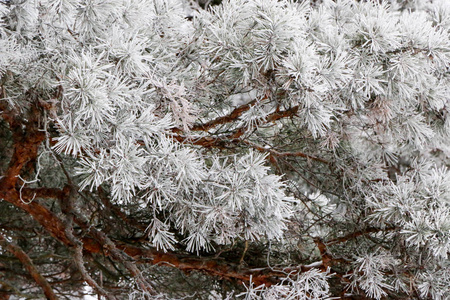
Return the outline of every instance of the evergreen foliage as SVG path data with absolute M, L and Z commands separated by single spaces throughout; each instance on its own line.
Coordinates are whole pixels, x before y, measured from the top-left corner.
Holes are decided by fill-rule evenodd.
M 335 0 L 312 1 L 228 0 L 216 6 L 171 0 L 0 0 L 0 221 L 0 299 L 44 297 L 56 300 L 91 293 L 110 299 L 450 299 L 450 2 L 445 0 L 375 1 Z

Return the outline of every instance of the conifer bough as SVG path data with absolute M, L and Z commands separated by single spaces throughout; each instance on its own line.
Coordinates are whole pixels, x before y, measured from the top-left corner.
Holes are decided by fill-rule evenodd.
M 450 80 L 450 2 L 445 0 L 383 1 L 326 0 L 320 1 L 230 0 L 216 6 L 168 0 L 0 0 L 0 299 L 22 298 L 73 299 L 89 294 L 108 299 L 450 299 Z

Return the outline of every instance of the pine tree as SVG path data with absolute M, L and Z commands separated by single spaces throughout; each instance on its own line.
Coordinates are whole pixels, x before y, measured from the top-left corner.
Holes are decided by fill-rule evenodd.
M 58 299 L 94 294 L 104 299 L 450 299 L 450 44 L 450 2 L 445 0 L 384 1 L 328 0 L 318 1 L 228 0 L 216 6 L 201 2 L 203 7 L 179 0 L 0 0 L 0 261 L 0 299 L 15 297 Z

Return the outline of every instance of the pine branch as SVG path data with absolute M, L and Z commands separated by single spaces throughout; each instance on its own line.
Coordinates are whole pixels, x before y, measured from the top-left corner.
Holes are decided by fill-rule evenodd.
M 194 131 L 207 131 L 212 128 L 217 127 L 215 126 L 220 125 L 232 122 L 237 120 L 244 112 L 249 110 L 254 104 L 258 102 L 257 100 L 253 100 L 253 101 L 235 108 L 232 112 L 225 116 L 219 117 L 215 119 L 209 121 L 203 124 L 196 124 L 192 126 L 191 130 Z M 258 100 L 261 101 L 263 100 Z
M 46 297 L 50 300 L 54 300 L 58 299 L 53 290 L 51 286 L 45 278 L 39 271 L 33 263 L 29 256 L 23 251 L 23 249 L 13 242 L 9 242 L 1 232 L 0 235 L 0 245 L 17 257 L 24 266 L 27 271 L 28 271 L 35 281 L 43 290 Z
M 192 255 L 179 254 L 172 252 L 164 252 L 142 246 L 129 245 L 119 241 L 115 242 L 110 239 L 103 233 L 90 226 L 87 221 L 81 215 L 77 214 L 74 221 L 90 233 L 92 237 L 85 237 L 81 239 L 83 250 L 94 254 L 100 253 L 111 257 L 121 263 L 127 264 L 129 268 L 134 276 L 140 276 L 136 267 L 132 265 L 132 260 L 141 263 L 155 265 L 163 265 L 177 268 L 185 272 L 189 272 L 195 270 L 204 272 L 210 275 L 215 276 L 229 280 L 238 280 L 249 283 L 250 277 L 255 284 L 264 284 L 268 286 L 275 284 L 288 273 L 297 271 L 306 271 L 310 269 L 308 266 L 292 268 L 285 268 L 278 271 L 270 268 L 245 268 L 239 265 L 225 262 L 219 258 L 203 258 Z M 34 201 L 27 205 L 20 201 L 17 193 L 12 193 L 0 194 L 7 201 L 27 211 L 31 215 L 54 237 L 69 247 L 76 247 L 71 238 L 67 236 L 67 230 L 61 220 L 47 209 L 36 201 Z M 46 195 L 45 190 L 35 189 L 37 190 L 29 189 L 29 193 L 37 193 L 36 199 Z M 39 191 L 45 191 L 40 195 Z M 14 194 L 17 197 L 9 197 Z

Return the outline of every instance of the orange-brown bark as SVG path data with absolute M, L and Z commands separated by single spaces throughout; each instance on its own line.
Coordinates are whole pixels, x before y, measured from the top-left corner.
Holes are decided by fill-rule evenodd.
M 42 288 L 47 299 L 52 300 L 56 300 L 58 299 L 49 283 L 47 281 L 37 269 L 30 258 L 19 246 L 12 242 L 8 242 L 4 236 L 0 232 L 0 245 L 2 245 L 11 253 L 18 258 L 25 268 L 30 274 L 38 285 Z
M 66 228 L 63 222 L 53 213 L 49 209 L 35 201 L 28 203 L 25 202 L 20 199 L 18 191 L 14 189 L 8 190 L 0 189 L 0 198 L 24 210 L 31 216 L 42 226 L 55 238 L 66 245 L 71 246 L 75 246 L 66 235 L 65 230 Z

